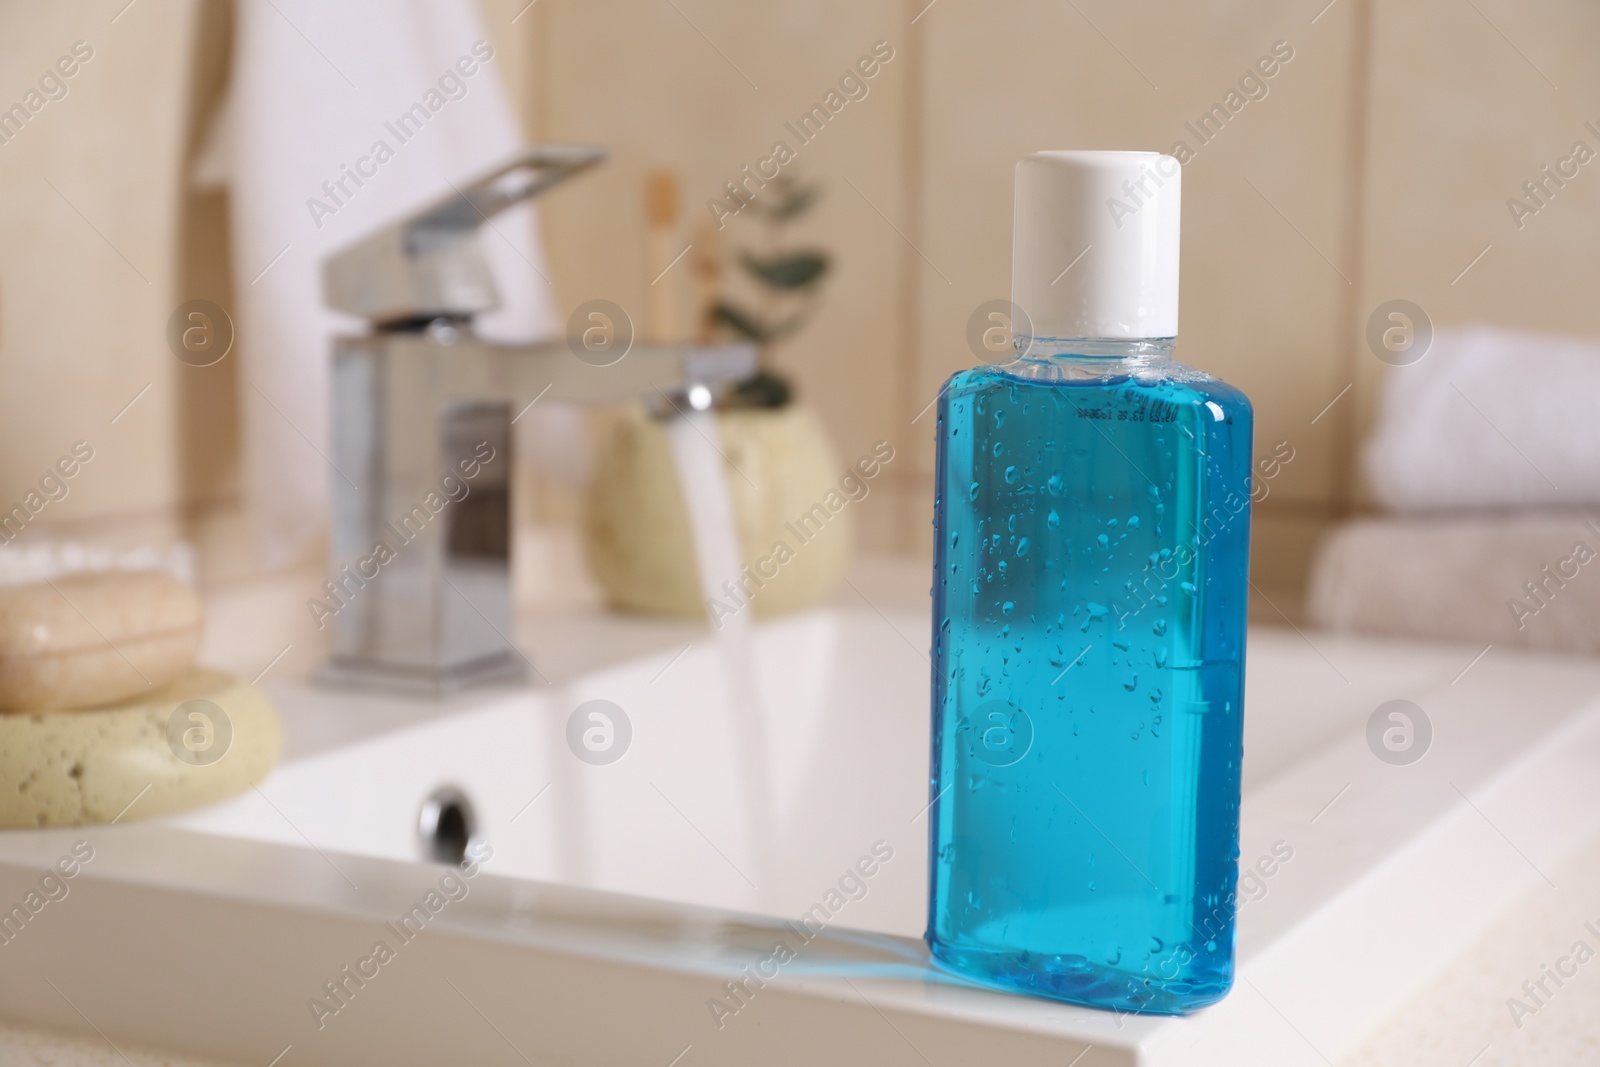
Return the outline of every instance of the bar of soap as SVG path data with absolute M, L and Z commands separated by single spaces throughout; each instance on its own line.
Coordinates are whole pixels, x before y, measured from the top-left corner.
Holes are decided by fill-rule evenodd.
M 202 608 L 199 598 L 189 586 L 160 571 L 110 571 L 65 576 L 41 583 L 0 587 L 0 709 L 9 712 L 75 709 L 102 706 L 158 692 L 193 666 L 200 638 Z

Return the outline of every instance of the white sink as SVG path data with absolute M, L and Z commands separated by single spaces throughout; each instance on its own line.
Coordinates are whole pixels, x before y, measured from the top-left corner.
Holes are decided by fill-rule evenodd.
M 855 602 L 756 627 L 753 670 L 742 685 L 737 650 L 666 627 L 660 651 L 539 687 L 477 691 L 438 704 L 286 684 L 267 686 L 283 712 L 290 747 L 261 789 L 209 810 L 148 824 L 0 836 L 0 899 L 16 899 L 80 837 L 97 850 L 70 893 L 0 951 L 0 1012 L 35 1022 L 264 1065 L 290 1045 L 282 1064 L 411 1063 L 776 1064 L 829 1062 L 1078 1064 L 1325 1064 L 1348 1053 L 1504 904 L 1596 831 L 1600 805 L 1600 664 L 1494 650 L 1461 674 L 1479 650 L 1257 630 L 1249 647 L 1242 864 L 1293 851 L 1241 895 L 1239 984 L 1222 1004 L 1187 1019 L 1126 1017 L 971 988 L 931 970 L 920 939 L 925 919 L 928 707 L 927 614 Z M 416 818 L 425 798 L 446 784 L 467 794 L 494 855 L 428 923 L 330 1016 L 307 1003 L 358 962 L 437 884 L 443 869 L 423 863 Z M 1435 725 L 1431 751 L 1412 766 L 1385 765 L 1366 747 L 1366 721 L 1378 704 L 1401 697 L 1422 705 Z M 568 716 L 597 698 L 621 706 L 633 726 L 627 754 L 608 766 L 582 762 L 567 745 Z M 773 980 L 735 1000 L 725 984 L 760 968 L 780 939 L 797 951 Z M 598 622 L 582 632 L 594 643 L 644 625 Z
M 485 870 L 499 875 L 736 911 L 798 918 L 875 840 L 886 840 L 896 853 L 848 913 L 852 927 L 916 938 L 923 932 L 928 742 L 927 662 L 871 612 L 825 611 L 763 625 L 754 643 L 759 704 L 766 727 L 765 754 L 741 754 L 729 655 L 708 635 L 689 648 L 597 671 L 556 687 L 485 690 L 428 709 L 424 722 L 284 763 L 256 793 L 169 822 L 187 829 L 304 847 L 298 827 L 322 849 L 406 861 L 422 859 L 416 819 L 424 800 L 440 785 L 455 785 L 469 797 L 493 854 Z M 568 718 L 590 699 L 612 701 L 629 717 L 633 736 L 625 754 L 615 763 L 594 766 L 576 758 L 567 741 Z M 338 715 L 353 701 L 383 707 L 392 701 L 298 686 L 273 689 L 292 736 L 298 719 Z M 772 818 L 757 834 L 746 799 L 751 788 L 762 790 Z M 926 621 L 907 617 L 898 624 L 925 640 Z

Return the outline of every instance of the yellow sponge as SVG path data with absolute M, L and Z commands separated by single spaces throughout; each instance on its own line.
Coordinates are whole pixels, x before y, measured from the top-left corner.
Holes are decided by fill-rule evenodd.
M 282 730 L 275 711 L 261 690 L 234 676 L 196 667 L 153 696 L 120 706 L 89 710 L 0 714 L 0 828 L 65 826 L 147 818 L 203 806 L 242 792 L 266 776 L 282 752 Z

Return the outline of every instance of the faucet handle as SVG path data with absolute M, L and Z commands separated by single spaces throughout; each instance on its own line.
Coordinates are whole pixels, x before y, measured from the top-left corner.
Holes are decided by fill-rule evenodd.
M 476 239 L 477 229 L 492 216 L 605 159 L 605 149 L 581 146 L 544 145 L 530 147 L 465 185 L 453 185 L 451 193 L 329 256 L 323 263 L 324 298 L 328 305 L 385 327 L 443 318 L 464 318 L 499 306 L 499 296 L 488 261 Z
M 421 248 L 434 241 L 447 241 L 472 233 L 492 216 L 524 200 L 529 199 L 578 172 L 605 160 L 606 150 L 597 147 L 548 145 L 532 147 L 464 186 L 454 186 L 454 192 L 397 224 L 405 230 L 409 248 Z

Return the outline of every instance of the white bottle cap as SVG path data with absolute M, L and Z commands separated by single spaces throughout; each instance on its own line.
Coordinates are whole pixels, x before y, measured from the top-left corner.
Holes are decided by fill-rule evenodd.
M 1021 314 L 1012 329 L 1022 337 L 1143 339 L 1176 336 L 1178 323 L 1181 183 L 1181 166 L 1173 156 L 1141 151 L 1046 151 L 1026 155 L 1016 167 L 1012 299 Z

